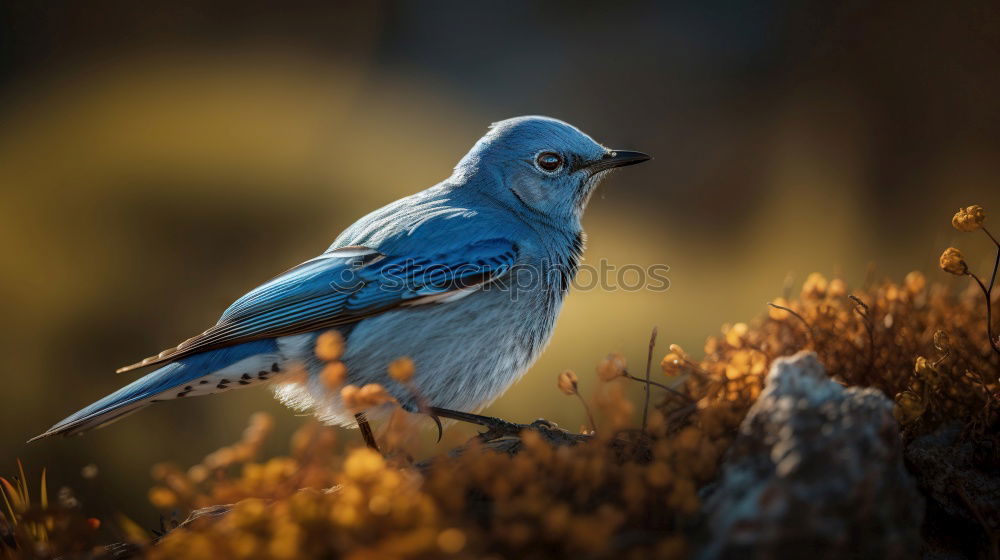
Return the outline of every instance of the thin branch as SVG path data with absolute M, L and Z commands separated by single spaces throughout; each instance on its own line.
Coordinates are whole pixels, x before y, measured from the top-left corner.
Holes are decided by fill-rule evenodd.
M 586 401 L 574 386 L 574 393 L 579 399 L 585 410 L 589 423 L 591 432 L 596 434 L 596 423 L 589 407 Z
M 1000 244 L 998 244 L 997 256 L 996 256 L 988 291 L 991 293 L 996 281 L 997 273 L 1000 266 Z
M 984 294 L 986 301 L 986 322 L 988 338 L 990 345 L 997 354 L 1000 355 L 1000 347 L 994 338 L 992 332 L 992 315 L 991 288 L 987 289 L 983 282 L 973 272 L 966 272 L 966 274 L 973 278 L 977 282 Z M 998 256 L 1000 256 L 1000 252 L 998 252 Z
M 987 308 L 987 324 L 991 345 L 997 350 L 996 342 L 993 338 L 991 329 L 992 325 L 991 307 L 992 295 L 992 291 L 995 286 L 998 269 L 1000 266 L 1000 244 L 988 230 L 984 226 L 983 230 L 990 238 L 997 247 L 997 253 L 988 289 L 986 290 Z
M 682 357 L 682 361 L 690 367 L 692 373 L 696 374 L 704 380 L 711 381 L 715 379 L 715 377 L 707 371 L 700 366 L 700 364 L 694 362 L 686 357 Z
M 809 340 L 815 348 L 815 341 L 812 328 L 805 318 L 795 311 L 787 307 L 776 304 L 772 302 L 768 302 L 768 306 L 788 312 L 797 318 L 806 327 Z
M 683 399 L 688 402 L 694 402 L 691 397 L 666 385 L 657 382 L 636 377 L 627 372 L 627 369 L 623 374 L 624 378 L 641 383 L 660 388 L 672 394 L 673 395 Z
M 645 383 L 644 387 L 645 391 L 645 398 L 643 411 L 642 428 L 643 434 L 646 431 L 650 398 L 650 381 L 652 357 L 658 331 L 657 327 L 654 326 L 652 330 L 649 342 L 646 368 L 645 373 Z
M 999 241 L 989 232 L 987 228 L 983 227 L 981 228 L 992 241 L 996 244 L 999 249 L 1000 247 L 1000 241 Z
M 676 422 L 681 422 L 697 410 L 697 404 L 691 404 L 678 409 L 670 413 L 667 418 L 667 423 L 671 428 Z
M 875 352 L 874 327 L 871 318 L 870 308 L 859 298 L 852 294 L 848 296 L 856 305 L 854 310 L 862 319 L 868 335 L 869 341 L 869 353 L 868 365 L 866 371 L 866 378 L 870 373 L 874 366 Z

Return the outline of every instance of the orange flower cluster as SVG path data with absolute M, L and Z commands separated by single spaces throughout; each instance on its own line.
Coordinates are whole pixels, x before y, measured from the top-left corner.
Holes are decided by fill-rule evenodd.
M 901 285 L 885 281 L 845 296 L 818 292 L 803 293 L 799 301 L 781 306 L 789 309 L 780 316 L 773 315 L 754 330 L 750 343 L 771 356 L 776 348 L 786 348 L 797 339 L 800 345 L 816 350 L 831 376 L 851 385 L 875 386 L 897 401 L 896 417 L 911 435 L 932 430 L 945 421 L 971 422 L 979 427 L 995 426 L 1000 417 L 1000 390 L 985 328 L 986 304 L 975 285 L 955 296 L 943 284 L 929 285 L 922 274 L 912 271 Z
M 273 498 L 286 496 L 302 487 L 322 487 L 332 483 L 331 465 L 326 462 L 327 457 L 336 452 L 334 432 L 313 423 L 308 423 L 294 435 L 290 455 L 257 462 L 260 450 L 273 427 L 273 419 L 263 412 L 253 415 L 240 441 L 210 453 L 200 463 L 185 470 L 169 463 L 157 464 L 152 468 L 152 475 L 157 484 L 148 492 L 151 503 L 159 509 L 189 511 L 215 505 L 232 503 L 249 498 Z
M 348 409 L 359 412 L 371 408 L 394 401 L 394 399 L 387 391 L 384 387 L 378 384 L 373 383 L 359 387 L 352 385 L 345 386 L 341 391 L 341 398 L 344 404 Z
M 368 449 L 357 449 L 348 455 L 333 473 L 332 488 L 325 490 L 309 489 L 287 492 L 278 500 L 251 498 L 238 502 L 229 513 L 216 520 L 197 520 L 187 528 L 174 531 L 149 551 L 150 558 L 188 558 L 192 559 L 239 558 L 382 558 L 423 556 L 428 557 L 461 552 L 465 547 L 465 532 L 452 527 L 442 527 L 440 515 L 432 500 L 421 491 L 422 478 L 415 471 L 391 466 L 377 453 Z

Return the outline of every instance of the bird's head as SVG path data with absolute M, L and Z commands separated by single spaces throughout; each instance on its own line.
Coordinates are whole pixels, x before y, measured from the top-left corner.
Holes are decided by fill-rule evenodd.
M 551 219 L 579 219 L 597 183 L 613 169 L 650 160 L 650 156 L 639 152 L 607 149 L 576 128 L 566 123 L 549 117 L 526 116 L 508 119 L 493 124 L 487 133 L 456 166 L 454 178 L 463 179 L 472 188 L 488 189 L 491 196 Z M 485 179 L 472 181 L 473 177 Z

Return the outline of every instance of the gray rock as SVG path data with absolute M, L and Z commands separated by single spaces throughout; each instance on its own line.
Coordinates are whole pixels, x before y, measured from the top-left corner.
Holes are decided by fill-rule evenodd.
M 713 486 L 703 505 L 709 537 L 699 556 L 703 558 L 913 558 L 919 556 L 921 546 L 920 529 L 924 508 L 923 500 L 902 462 L 903 449 L 889 399 L 875 389 L 845 388 L 830 379 L 814 353 L 803 352 L 776 360 L 766 379 L 766 387 L 740 426 L 740 431 L 724 461 L 719 482 Z
M 1000 535 L 996 528 L 1000 527 L 1000 462 L 993 437 L 962 437 L 964 425 L 956 422 L 939 428 L 910 442 L 906 450 L 907 465 L 929 501 L 928 516 L 924 529 L 924 536 L 928 550 L 939 556 L 950 554 L 954 557 L 985 557 L 996 558 Z M 925 551 L 925 559 L 931 557 L 930 552 Z

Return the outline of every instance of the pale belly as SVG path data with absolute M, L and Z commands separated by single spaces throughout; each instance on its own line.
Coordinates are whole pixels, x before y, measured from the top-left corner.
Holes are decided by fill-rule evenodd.
M 509 292 L 490 290 L 474 293 L 456 301 L 397 310 L 361 321 L 347 332 L 347 345 L 342 359 L 348 370 L 348 382 L 359 386 L 370 383 L 380 383 L 406 408 L 414 412 L 417 407 L 412 391 L 388 377 L 387 365 L 400 357 L 410 357 L 416 366 L 412 383 L 431 406 L 467 411 L 479 410 L 498 397 L 525 373 L 538 356 L 550 338 L 561 303 L 559 294 L 541 291 L 521 292 L 514 299 Z M 312 379 L 307 387 L 284 387 L 277 390 L 278 397 L 295 408 L 314 409 L 321 418 L 331 423 L 349 425 L 354 423 L 353 415 L 342 409 L 338 394 L 328 394 L 317 378 L 321 365 L 312 353 L 312 343 L 319 332 L 283 340 L 285 348 L 301 347 L 299 358 L 309 366 Z

